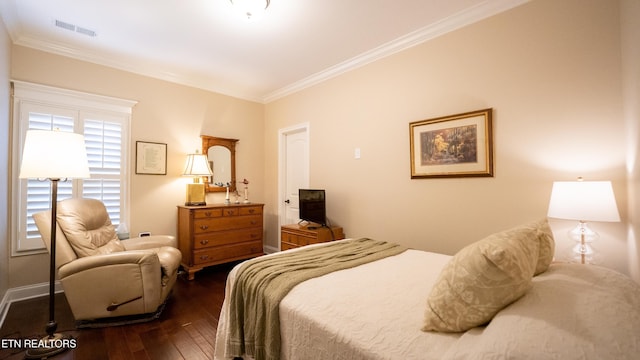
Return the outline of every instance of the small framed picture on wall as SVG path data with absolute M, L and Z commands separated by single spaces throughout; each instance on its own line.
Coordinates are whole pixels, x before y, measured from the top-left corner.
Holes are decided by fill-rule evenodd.
M 166 175 L 167 159 L 167 144 L 163 143 L 136 141 L 136 174 L 161 175 Z

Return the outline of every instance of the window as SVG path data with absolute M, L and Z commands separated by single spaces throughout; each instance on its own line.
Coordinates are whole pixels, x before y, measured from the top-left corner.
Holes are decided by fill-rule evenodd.
M 90 178 L 61 181 L 58 186 L 58 201 L 73 197 L 83 197 L 101 200 L 105 205 L 112 221 L 116 227 L 120 222 L 128 222 L 129 135 L 131 112 L 135 102 L 21 82 L 14 82 L 13 117 L 14 121 L 13 164 L 12 168 L 13 180 L 14 213 L 12 244 L 12 255 L 26 255 L 44 251 L 44 244 L 32 218 L 32 214 L 50 209 L 51 201 L 51 184 L 47 179 L 18 179 L 24 138 L 28 129 L 54 130 L 76 132 L 84 135 L 90 171 Z

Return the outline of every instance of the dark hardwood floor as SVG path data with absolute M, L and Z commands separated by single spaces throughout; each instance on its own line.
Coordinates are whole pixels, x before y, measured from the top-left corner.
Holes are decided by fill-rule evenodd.
M 56 295 L 55 317 L 58 324 L 58 330 L 76 338 L 77 347 L 49 358 L 58 360 L 75 359 L 109 360 L 122 359 L 212 359 L 219 313 L 224 299 L 224 288 L 227 274 L 234 264 L 227 264 L 207 268 L 196 273 L 193 281 L 186 280 L 186 276 L 179 276 L 173 291 L 159 319 L 144 323 L 89 329 L 77 329 L 70 309 L 63 294 Z M 8 313 L 0 331 L 0 341 L 10 339 L 41 339 L 45 334 L 44 326 L 48 321 L 48 296 L 11 303 Z M 25 355 L 24 351 L 4 347 L 0 349 L 0 360 L 9 359 L 23 359 Z

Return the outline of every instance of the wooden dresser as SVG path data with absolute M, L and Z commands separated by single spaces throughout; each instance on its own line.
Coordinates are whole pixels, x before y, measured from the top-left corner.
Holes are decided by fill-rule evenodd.
M 189 280 L 193 280 L 196 272 L 207 266 L 255 257 L 263 254 L 263 204 L 216 204 L 201 206 L 178 206 L 178 247 L 182 254 L 182 265 L 188 273 Z
M 306 225 L 293 224 L 291 225 L 285 225 L 281 227 L 281 250 L 285 250 L 312 244 L 344 239 L 344 235 L 342 227 L 333 226 L 329 228 L 325 227 L 310 228 Z

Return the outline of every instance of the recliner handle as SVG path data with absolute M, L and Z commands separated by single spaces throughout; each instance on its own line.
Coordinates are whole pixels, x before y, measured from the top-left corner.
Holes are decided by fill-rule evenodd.
M 142 298 L 142 296 L 138 296 L 138 297 L 132 299 L 119 303 L 113 303 L 106 308 L 107 311 L 113 311 L 117 310 L 119 306 L 132 302 L 138 300 Z

